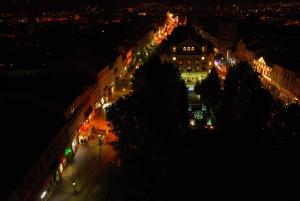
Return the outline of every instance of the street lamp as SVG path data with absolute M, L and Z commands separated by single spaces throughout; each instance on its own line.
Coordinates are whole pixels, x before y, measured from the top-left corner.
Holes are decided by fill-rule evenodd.
M 76 189 L 76 183 L 74 182 L 72 183 L 75 194 L 77 192 Z
M 41 200 L 43 200 L 47 192 L 45 190 L 41 195 L 40 199 L 41 197 Z

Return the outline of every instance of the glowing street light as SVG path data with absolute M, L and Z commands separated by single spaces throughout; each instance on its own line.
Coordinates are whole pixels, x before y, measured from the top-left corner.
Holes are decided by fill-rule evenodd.
M 44 191 L 41 196 L 41 197 L 39 198 L 44 199 L 45 196 L 47 192 L 45 191 Z

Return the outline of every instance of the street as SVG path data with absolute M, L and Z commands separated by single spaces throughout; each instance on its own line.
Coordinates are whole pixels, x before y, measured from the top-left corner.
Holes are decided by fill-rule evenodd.
M 115 159 L 115 153 L 111 146 L 107 145 L 98 145 L 98 139 L 90 139 L 89 142 L 89 146 L 80 146 L 74 158 L 73 162 L 63 173 L 62 183 L 59 183 L 50 200 L 51 201 L 87 201 L 106 200 L 105 196 L 107 193 L 106 185 L 108 181 L 107 176 L 110 169 L 111 165 L 114 165 Z M 74 187 L 76 188 L 76 194 L 74 188 Z M 75 184 L 73 188 L 73 183 Z
M 100 200 L 107 201 L 109 195 L 112 196 L 108 190 L 109 174 L 113 167 L 117 166 L 117 159 L 116 154 L 112 147 L 106 144 L 117 140 L 116 134 L 112 133 L 107 121 L 106 122 L 103 107 L 98 110 L 89 122 L 84 122 L 83 127 L 85 129 L 80 130 L 80 134 L 86 139 L 88 139 L 88 145 L 81 144 L 78 149 L 74 157 L 73 163 L 68 165 L 62 174 L 62 180 L 56 187 L 56 188 L 52 194 L 50 201 L 96 201 Z M 122 83 L 119 84 L 109 100 L 109 103 L 113 103 L 121 97 L 131 92 L 131 84 L 130 79 L 134 72 L 139 66 L 128 70 Z M 173 30 L 178 25 L 178 17 L 173 17 L 173 14 L 169 13 L 168 12 L 166 25 L 162 27 L 157 36 L 154 36 L 153 40 L 155 45 L 159 45 Z M 99 140 L 97 135 L 91 134 L 92 127 L 106 132 L 104 145 L 99 145 Z M 149 52 L 145 52 L 145 58 L 143 58 L 141 53 L 136 53 L 137 60 L 144 63 L 148 56 L 154 52 L 150 48 Z M 136 62 L 132 62 L 132 66 L 137 66 Z

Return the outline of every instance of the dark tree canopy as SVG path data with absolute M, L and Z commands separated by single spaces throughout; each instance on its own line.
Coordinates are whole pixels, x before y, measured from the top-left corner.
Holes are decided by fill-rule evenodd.
M 230 70 L 224 84 L 224 91 L 220 90 L 220 85 L 216 72 L 212 71 L 205 81 L 195 87 L 206 103 L 215 109 L 220 110 L 221 115 L 217 116 L 223 125 L 216 132 L 208 133 L 187 129 L 187 94 L 185 86 L 177 70 L 170 64 L 162 64 L 158 58 L 153 58 L 136 71 L 133 81 L 133 93 L 119 100 L 108 109 L 108 120 L 112 122 L 115 131 L 119 138 L 119 142 L 115 144 L 115 148 L 119 151 L 122 162 L 117 175 L 117 188 L 123 200 L 159 200 L 191 200 L 195 198 L 201 200 L 217 200 L 229 198 L 233 200 L 298 200 L 297 191 L 294 184 L 297 180 L 295 176 L 298 172 L 299 166 L 297 160 L 299 149 L 299 135 L 300 107 L 296 105 L 290 105 L 289 107 L 273 109 L 273 100 L 268 91 L 263 88 L 258 76 L 247 63 L 241 63 Z M 215 108 L 216 104 L 221 106 Z
M 273 101 L 272 97 L 268 91 L 263 88 L 261 84 L 257 73 L 252 70 L 251 66 L 247 63 L 241 63 L 231 69 L 228 74 L 224 83 L 224 92 L 223 113 L 224 117 L 223 122 L 225 126 L 234 129 L 241 129 L 248 132 L 259 131 L 257 130 L 262 129 L 266 121 L 270 114 L 272 109 Z
M 116 146 L 120 152 L 125 153 L 131 149 L 139 150 L 139 148 L 143 149 L 148 146 L 147 142 L 152 146 L 156 146 L 160 143 L 166 143 L 167 140 L 177 135 L 179 131 L 187 127 L 187 94 L 184 82 L 180 77 L 178 70 L 172 65 L 167 63 L 162 64 L 159 58 L 155 57 L 148 62 L 136 71 L 132 81 L 133 89 L 133 93 L 119 100 L 108 109 L 108 120 L 112 122 L 114 128 L 119 138 L 119 141 Z
M 214 108 L 220 102 L 221 96 L 221 86 L 220 81 L 218 77 L 218 75 L 214 67 L 211 71 L 208 75 L 207 78 L 202 81 L 201 83 L 198 81 L 195 86 L 194 90 L 196 94 L 200 95 L 203 102 L 208 106 Z
M 107 118 L 112 124 L 115 131 L 119 139 L 114 146 L 119 153 L 122 162 L 120 179 L 126 183 L 121 188 L 127 196 L 134 196 L 143 199 L 150 196 L 154 196 L 156 194 L 145 195 L 152 191 L 159 191 L 160 175 L 164 172 L 167 167 L 167 158 L 172 158 L 173 153 L 169 151 L 178 146 L 178 140 L 183 136 L 188 124 L 187 117 L 187 90 L 184 83 L 177 69 L 172 65 L 168 63 L 162 64 L 158 57 L 152 58 L 135 72 L 132 83 L 133 92 L 119 100 L 108 109 Z

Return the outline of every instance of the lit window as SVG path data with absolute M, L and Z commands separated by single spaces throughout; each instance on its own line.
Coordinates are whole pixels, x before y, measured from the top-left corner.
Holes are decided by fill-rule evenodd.
M 190 51 L 190 47 L 187 47 L 187 51 Z
M 204 60 L 206 58 L 203 56 L 202 55 L 201 60 Z
M 191 51 L 195 51 L 195 47 L 191 47 Z
M 209 63 L 210 67 L 212 64 L 211 60 Z
M 183 64 L 183 61 L 181 60 L 179 60 L 179 64 Z
M 183 47 L 183 51 L 186 51 L 186 47 Z
M 205 52 L 205 46 L 202 46 L 202 52 Z
M 191 60 L 187 60 L 189 61 L 186 63 L 191 64 Z
M 176 61 L 176 57 L 173 57 L 173 61 Z
M 176 47 L 174 46 L 173 48 L 173 52 L 176 52 Z
M 195 60 L 195 64 L 199 64 L 199 60 L 197 60 L 199 59 Z

